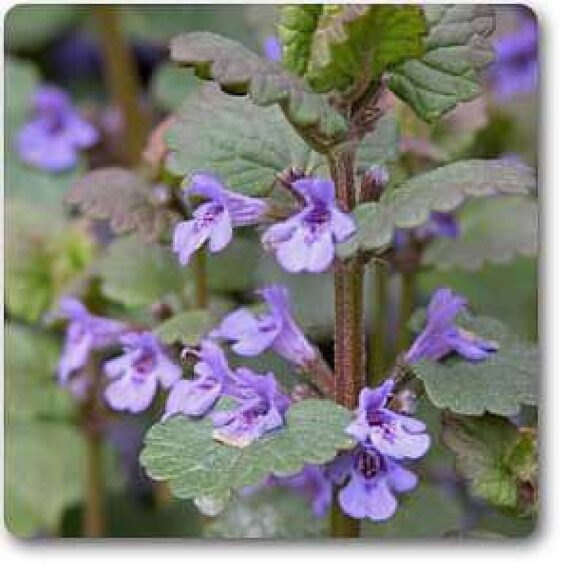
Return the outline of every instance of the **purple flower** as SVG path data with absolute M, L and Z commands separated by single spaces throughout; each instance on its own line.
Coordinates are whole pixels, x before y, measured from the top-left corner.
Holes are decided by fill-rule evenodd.
M 498 101 L 505 102 L 509 100 L 514 96 L 521 93 L 531 93 L 537 89 L 539 66 L 537 53 L 538 49 L 538 33 L 536 21 L 533 17 L 523 16 L 521 20 L 521 25 L 516 32 L 499 38 L 495 43 L 495 60 L 489 70 L 495 96 Z
M 424 358 L 433 361 L 437 361 L 455 351 L 467 360 L 476 361 L 488 358 L 491 352 L 498 350 L 498 344 L 480 337 L 455 325 L 454 320 L 457 315 L 467 307 L 467 301 L 463 297 L 456 295 L 449 289 L 442 288 L 436 291 L 433 295 L 427 310 L 427 323 L 422 333 L 418 336 L 405 356 L 406 362 L 412 364 Z
M 215 177 L 205 174 L 196 174 L 192 179 L 192 183 L 188 193 L 209 199 L 194 210 L 192 219 L 178 223 L 175 228 L 173 239 L 173 251 L 179 255 L 180 264 L 184 265 L 188 263 L 191 256 L 209 239 L 209 250 L 213 253 L 223 250 L 231 241 L 234 227 L 245 226 L 255 224 L 260 221 L 267 211 L 267 206 L 263 200 L 248 197 L 228 190 Z
M 212 414 L 212 420 L 214 427 L 213 438 L 225 444 L 241 448 L 245 447 L 268 432 L 281 427 L 284 423 L 284 414 L 289 405 L 289 399 L 281 393 L 275 378 L 272 373 L 261 375 L 255 373 L 246 368 L 238 368 L 235 373 L 238 379 L 236 389 L 232 394 L 239 403 L 237 407 L 228 411 L 217 411 Z
M 453 213 L 436 212 L 432 212 L 429 219 L 422 225 L 412 230 L 407 230 L 397 229 L 394 235 L 394 245 L 397 250 L 402 250 L 408 243 L 411 236 L 416 240 L 427 241 L 439 237 L 454 239 L 458 238 L 460 232 L 459 225 Z
M 398 504 L 395 494 L 410 491 L 416 486 L 418 480 L 416 475 L 404 468 L 397 462 L 383 455 L 371 446 L 360 445 L 350 452 L 340 455 L 328 469 L 328 473 L 337 484 L 343 484 L 348 478 L 348 482 L 340 491 L 338 497 L 339 503 L 343 511 L 348 515 L 356 519 L 369 518 L 374 521 L 385 521 L 394 515 Z
M 74 108 L 67 94 L 59 88 L 51 86 L 45 86 L 37 90 L 34 101 L 35 115 L 33 119 L 22 126 L 18 134 L 16 144 L 18 154 L 25 163 L 48 171 L 59 172 L 72 168 L 78 160 L 78 151 L 92 146 L 97 142 L 99 137 L 97 132 L 93 126 L 81 118 Z
M 275 251 L 278 261 L 284 269 L 293 273 L 304 271 L 319 273 L 326 270 L 332 263 L 335 253 L 335 244 L 347 240 L 357 229 L 351 216 L 343 212 L 336 206 L 333 181 L 315 178 L 303 178 L 292 183 L 292 187 L 304 198 L 306 205 L 301 211 L 285 221 L 273 225 L 263 234 L 262 241 L 267 249 Z
M 124 354 L 105 363 L 104 372 L 112 381 L 105 390 L 105 398 L 111 408 L 120 411 L 124 410 L 133 413 L 140 413 L 149 407 L 156 393 L 159 384 L 164 388 L 170 388 L 181 376 L 181 368 L 172 362 L 164 352 L 157 338 L 150 332 L 136 333 L 132 332 L 122 335 L 121 340 L 124 350 Z
M 61 385 L 69 385 L 72 376 L 86 365 L 91 351 L 109 347 L 118 342 L 119 336 L 126 331 L 127 327 L 124 323 L 106 318 L 95 316 L 88 312 L 84 305 L 76 299 L 71 297 L 61 298 L 60 305 L 61 314 L 70 321 L 67 328 L 66 338 L 58 369 L 58 377 Z
M 394 380 L 390 378 L 377 389 L 363 388 L 360 394 L 358 408 L 356 412 L 356 419 L 347 427 L 346 432 L 356 438 L 359 442 L 370 445 L 383 455 L 395 459 L 417 459 L 424 455 L 430 446 L 430 437 L 425 432 L 426 427 L 424 423 L 408 416 L 399 414 L 386 408 L 394 386 Z
M 236 377 L 229 367 L 223 352 L 215 343 L 206 340 L 201 343 L 200 349 L 197 351 L 198 361 L 194 368 L 195 380 L 182 379 L 177 381 L 172 388 L 167 399 L 163 420 L 177 414 L 181 414 L 192 417 L 201 417 L 211 410 L 222 394 L 228 391 L 227 387 L 236 382 Z
M 317 357 L 316 351 L 307 340 L 295 322 L 292 316 L 288 292 L 284 286 L 277 285 L 263 287 L 259 292 L 266 302 L 270 311 L 257 317 L 247 309 L 243 308 L 236 310 L 225 317 L 217 328 L 210 334 L 214 338 L 221 338 L 231 341 L 234 352 L 243 356 L 255 356 L 270 348 L 286 359 L 299 366 L 305 367 Z
M 272 477 L 270 483 L 272 485 L 287 488 L 298 492 L 304 495 L 310 503 L 315 517 L 323 517 L 329 509 L 332 502 L 332 482 L 326 476 L 322 466 L 316 465 L 306 464 L 301 472 L 294 475 L 286 477 Z
M 264 39 L 263 49 L 265 57 L 269 60 L 279 62 L 282 58 L 282 47 L 280 43 L 278 38 L 274 36 L 269 36 Z

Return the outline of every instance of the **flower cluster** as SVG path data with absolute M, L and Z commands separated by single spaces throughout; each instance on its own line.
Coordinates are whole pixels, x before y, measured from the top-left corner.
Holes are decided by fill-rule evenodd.
M 331 266 L 335 252 L 335 244 L 346 240 L 357 230 L 352 217 L 339 209 L 335 201 L 333 181 L 314 178 L 302 178 L 292 183 L 292 188 L 304 202 L 305 207 L 285 221 L 276 223 L 269 227 L 262 236 L 262 243 L 266 249 L 273 251 L 282 267 L 291 272 L 306 271 L 316 273 L 325 271 Z M 222 250 L 230 243 L 234 227 L 256 225 L 263 221 L 268 212 L 268 207 L 264 200 L 244 196 L 226 189 L 216 178 L 206 174 L 197 174 L 192 179 L 190 186 L 186 190 L 187 194 L 200 196 L 208 200 L 193 211 L 193 219 L 176 224 L 173 239 L 173 250 L 178 256 L 181 264 L 187 264 L 194 253 L 209 239 L 209 250 L 214 253 Z
M 340 456 L 330 469 L 331 476 L 337 484 L 347 483 L 339 493 L 339 504 L 348 515 L 358 519 L 366 517 L 379 521 L 390 518 L 394 513 L 398 504 L 394 494 L 412 490 L 418 481 L 416 475 L 404 468 L 399 462 L 408 459 L 418 459 L 426 453 L 430 445 L 430 437 L 425 432 L 426 426 L 421 421 L 395 412 L 389 409 L 388 404 L 394 388 L 394 379 L 388 379 L 377 389 L 364 388 L 361 393 L 355 419 L 345 430 L 359 442 L 355 449 L 348 453 Z
M 34 100 L 35 115 L 30 121 L 23 125 L 18 134 L 16 144 L 17 151 L 22 161 L 28 164 L 47 171 L 58 172 L 72 168 L 78 161 L 78 151 L 92 146 L 97 143 L 99 136 L 94 127 L 83 119 L 74 108 L 67 94 L 59 88 L 51 86 L 43 86 L 36 92 Z

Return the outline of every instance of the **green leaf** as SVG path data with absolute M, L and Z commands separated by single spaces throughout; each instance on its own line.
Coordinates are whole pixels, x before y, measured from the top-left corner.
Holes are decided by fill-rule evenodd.
M 188 95 L 200 86 L 200 82 L 194 74 L 193 70 L 182 68 L 171 63 L 167 62 L 159 67 L 152 77 L 151 90 L 152 95 L 158 106 L 167 111 L 174 111 L 180 106 Z
M 11 422 L 6 425 L 5 442 L 5 523 L 10 532 L 19 537 L 31 537 L 39 533 L 56 530 L 60 515 L 65 507 L 79 500 L 83 495 L 85 476 L 84 469 L 85 463 L 83 439 L 78 431 L 71 426 L 58 424 L 53 422 Z M 65 450 L 65 452 L 54 455 L 55 450 Z
M 244 5 L 215 4 L 192 5 L 184 4 L 179 5 L 169 4 L 164 5 L 140 4 L 118 6 L 122 17 L 121 23 L 125 33 L 137 40 L 147 43 L 166 44 L 176 35 L 187 32 L 201 30 L 206 30 L 227 36 L 237 41 L 245 42 L 253 48 L 256 43 L 252 36 L 252 32 L 246 17 Z
M 157 239 L 162 232 L 170 227 L 177 217 L 173 212 L 158 204 L 153 195 L 153 189 L 150 183 L 140 176 L 129 170 L 117 167 L 108 167 L 92 171 L 72 186 L 67 196 L 67 203 L 77 205 L 84 214 L 97 219 L 108 219 L 112 230 L 116 233 L 123 233 L 137 230 L 142 237 L 149 240 Z
M 458 207 L 469 197 L 491 196 L 497 194 L 528 194 L 536 189 L 536 175 L 534 169 L 523 164 L 508 160 L 473 160 L 461 161 L 437 168 L 414 177 L 397 187 L 389 188 L 379 201 L 379 205 L 393 210 L 394 225 L 399 228 L 414 228 L 427 221 L 432 211 L 449 212 Z
M 314 518 L 310 507 L 304 499 L 291 491 L 279 489 L 267 489 L 256 493 L 252 496 L 236 498 L 231 502 L 223 513 L 207 526 L 205 535 L 207 538 L 226 539 L 256 538 L 261 539 L 296 539 L 326 537 L 327 527 L 327 518 Z
M 37 332 L 19 325 L 8 324 L 5 329 L 5 412 L 9 420 L 37 418 L 69 418 L 74 414 L 75 404 L 69 392 L 59 386 L 55 378 L 55 372 L 60 351 L 60 346 L 53 338 L 44 333 Z
M 470 305 L 475 313 L 492 316 L 502 321 L 512 330 L 516 330 L 523 338 L 533 341 L 537 340 L 537 321 L 538 271 L 536 258 L 518 258 L 506 265 L 485 265 L 479 272 L 456 271 L 422 271 L 419 277 L 420 293 L 427 298 L 437 287 L 448 287 L 469 299 Z
M 259 483 L 269 475 L 290 475 L 300 471 L 305 463 L 322 464 L 332 459 L 339 450 L 351 448 L 355 443 L 343 432 L 351 418 L 351 413 L 346 409 L 330 401 L 310 399 L 293 404 L 286 415 L 286 427 L 271 433 L 241 449 L 223 444 L 213 439 L 211 419 L 192 420 L 177 417 L 152 427 L 146 435 L 144 448 L 140 460 L 151 478 L 168 481 L 174 495 L 179 498 L 224 497 L 230 491 Z
M 376 523 L 366 520 L 362 523 L 361 536 L 365 538 L 414 539 L 414 540 L 440 538 L 448 533 L 461 527 L 464 511 L 457 497 L 450 496 L 446 489 L 432 484 L 420 482 L 418 487 L 410 493 L 399 495 L 399 506 L 395 516 L 385 522 Z
M 527 256 L 536 255 L 538 250 L 538 205 L 535 200 L 527 197 L 511 196 L 513 197 L 499 197 L 492 200 L 481 199 L 467 204 L 459 216 L 459 223 L 461 235 L 456 239 L 439 238 L 430 244 L 422 259 L 424 265 L 433 264 L 444 270 L 455 267 L 471 271 L 479 270 L 486 262 L 499 263 L 509 263 L 516 255 Z
M 198 171 L 207 171 L 218 175 L 231 189 L 255 196 L 264 196 L 270 192 L 278 174 L 290 166 L 306 169 L 311 157 L 311 151 L 276 108 L 261 109 L 247 100 L 224 95 L 215 85 L 205 85 L 187 99 L 178 114 L 175 123 L 167 133 L 167 143 L 172 153 L 168 162 L 168 169 L 175 174 L 191 176 Z
M 399 156 L 400 140 L 400 131 L 398 121 L 395 114 L 391 113 L 382 116 L 376 123 L 374 130 L 366 135 L 362 140 L 358 146 L 356 159 L 358 172 L 363 172 L 369 168 L 376 165 L 385 165 L 396 160 Z
M 91 238 L 81 225 L 65 225 L 61 212 L 42 209 L 32 204 L 21 201 L 12 200 L 6 203 L 6 306 L 11 315 L 30 323 L 36 322 L 45 311 L 52 307 L 55 301 L 79 279 L 84 275 L 91 260 L 95 249 Z
M 279 20 L 278 27 L 279 39 L 282 46 L 282 64 L 288 70 L 300 76 L 305 75 L 310 56 L 312 37 L 315 32 L 324 7 L 323 5 L 302 4 L 282 5 L 279 11 Z
M 233 237 L 231 244 L 221 252 L 208 258 L 207 265 L 207 280 L 209 290 L 218 293 L 226 293 L 243 292 L 251 290 L 260 284 L 256 276 L 255 272 L 263 252 L 257 235 L 251 238 L 238 235 Z
M 325 10 L 312 37 L 306 75 L 309 85 L 318 92 L 327 92 L 333 90 L 344 91 L 356 85 L 368 85 L 379 80 L 381 75 L 386 69 L 409 59 L 421 56 L 424 50 L 422 40 L 426 27 L 422 10 L 419 6 L 369 5 L 358 5 L 354 4 Z
M 513 454 L 519 456 L 525 466 L 532 465 L 536 470 L 536 450 L 533 444 L 527 445 L 529 439 L 527 434 L 519 432 L 515 426 L 505 419 L 489 415 L 479 418 L 469 418 L 450 415 L 446 420 L 442 436 L 444 443 L 457 455 L 456 466 L 461 475 L 468 480 L 471 493 L 476 497 L 483 499 L 499 507 L 515 508 L 520 505 L 519 484 L 529 481 L 535 476 L 535 472 L 531 473 L 521 468 L 520 462 L 513 462 Z
M 468 197 L 484 197 L 499 194 L 528 194 L 536 188 L 536 177 L 533 169 L 522 164 L 507 160 L 482 160 L 474 159 L 453 163 L 416 176 L 397 186 L 388 188 L 377 203 L 367 203 L 357 206 L 353 212 L 358 222 L 358 230 L 354 236 L 340 247 L 337 252 L 342 258 L 351 255 L 358 249 L 366 251 L 389 247 L 395 228 L 409 229 L 420 226 L 428 220 L 431 212 L 450 212 L 462 205 Z
M 21 5 L 16 5 L 7 13 L 4 25 L 5 33 L 5 46 L 12 51 L 33 51 L 58 38 L 86 12 L 86 8 L 76 5 L 59 5 L 55 4 L 49 5 Z
M 420 58 L 407 61 L 393 70 L 388 86 L 424 120 L 432 121 L 453 108 L 457 103 L 471 100 L 481 93 L 479 83 L 478 72 L 493 59 L 493 53 L 490 36 L 494 28 L 494 6 L 479 4 L 443 5 L 427 4 L 424 9 L 428 25 L 428 34 L 425 40 L 425 54 Z
M 196 32 L 176 37 L 171 43 L 171 57 L 175 62 L 193 67 L 197 76 L 204 79 L 215 81 L 223 91 L 235 95 L 247 95 L 255 105 L 266 106 L 279 104 L 292 123 L 307 136 L 319 141 L 323 144 L 332 144 L 346 134 L 348 127 L 343 116 L 330 106 L 324 97 L 310 90 L 301 79 L 285 71 L 278 65 L 257 55 L 238 43 L 226 38 L 206 32 Z
M 154 333 L 166 344 L 171 344 L 177 342 L 189 345 L 196 345 L 212 328 L 214 324 L 211 314 L 206 310 L 197 309 L 177 314 L 164 322 L 154 329 Z
M 465 317 L 458 319 L 459 326 L 464 329 L 484 338 L 499 343 L 499 349 L 485 360 L 473 363 L 456 356 L 449 357 L 443 362 L 420 361 L 412 367 L 414 371 L 423 382 L 428 396 L 435 406 L 465 415 L 479 415 L 488 411 L 501 416 L 512 416 L 519 411 L 521 404 L 535 405 L 537 401 L 537 386 L 539 378 L 539 360 L 538 347 L 530 344 L 512 335 L 502 323 L 489 317 Z
M 138 307 L 151 305 L 173 295 L 182 295 L 185 285 L 185 269 L 180 267 L 171 251 L 165 247 L 157 244 L 142 243 L 137 236 L 129 236 L 112 242 L 105 256 L 99 261 L 99 271 L 102 281 L 102 292 L 110 299 L 131 307 Z

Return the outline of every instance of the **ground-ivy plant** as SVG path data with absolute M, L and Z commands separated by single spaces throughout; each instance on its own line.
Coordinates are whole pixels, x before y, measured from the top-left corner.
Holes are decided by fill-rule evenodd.
M 251 46 L 198 25 L 210 12 L 196 11 L 187 32 L 170 27 L 169 58 L 153 77 L 151 92 L 158 116 L 150 132 L 148 110 L 141 104 L 122 26 L 144 36 L 149 14 L 106 7 L 89 8 L 104 42 L 110 87 L 123 120 L 114 159 L 85 161 L 79 156 L 107 143 L 60 88 L 42 86 L 31 63 L 10 59 L 7 70 L 20 92 L 7 100 L 7 126 L 13 143 L 8 166 L 10 226 L 7 243 L 8 372 L 26 380 L 7 384 L 7 500 L 9 526 L 22 535 L 55 528 L 64 509 L 62 534 L 78 535 L 75 519 L 82 518 L 84 536 L 105 536 L 123 516 L 128 529 L 140 518 L 141 536 L 188 535 L 218 538 L 389 537 L 423 538 L 461 533 L 466 508 L 529 522 L 520 534 L 528 533 L 538 509 L 537 419 L 539 355 L 532 336 L 480 311 L 444 281 L 447 270 L 471 272 L 537 254 L 537 186 L 534 166 L 505 153 L 484 157 L 468 149 L 445 150 L 444 118 L 487 90 L 483 74 L 493 60 L 495 9 L 488 5 L 281 5 L 266 18 L 275 34 L 257 48 L 240 25 Z M 111 508 L 120 487 L 108 442 L 114 443 L 150 490 L 157 518 L 147 520 L 141 507 Z M 27 167 L 47 189 L 54 214 L 42 228 L 37 213 L 18 189 Z M 52 469 L 45 450 L 52 445 L 66 446 L 66 463 Z M 23 472 L 31 479 L 40 475 L 50 486 L 50 500 L 35 508 L 43 483 L 20 478 Z M 443 271 L 438 287 L 422 294 L 422 278 Z M 26 467 L 18 450 L 24 447 L 34 454 L 35 465 Z M 65 189 L 65 212 L 53 197 L 54 188 Z M 38 350 L 50 370 L 37 366 Z M 62 390 L 45 383 L 51 373 Z M 452 480 L 453 498 L 441 485 Z M 59 222 L 72 211 L 73 222 Z

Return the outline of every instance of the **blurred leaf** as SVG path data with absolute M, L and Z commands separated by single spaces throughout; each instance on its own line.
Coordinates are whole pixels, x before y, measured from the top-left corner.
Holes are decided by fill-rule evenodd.
M 191 501 L 173 501 L 158 509 L 152 506 L 140 503 L 136 498 L 115 494 L 107 497 L 105 516 L 107 523 L 105 537 L 122 538 L 196 538 L 201 536 L 201 525 L 200 516 Z M 75 505 L 67 510 L 62 521 L 62 537 L 69 538 L 77 538 L 82 536 L 83 505 Z
M 232 97 L 222 93 L 214 85 L 205 85 L 188 98 L 178 113 L 175 124 L 168 131 L 167 142 L 172 154 L 169 158 L 168 167 L 174 174 L 191 176 L 198 171 L 208 171 L 220 176 L 230 188 L 250 195 L 261 196 L 269 193 L 279 173 L 292 165 L 306 170 L 312 154 L 309 148 L 290 126 L 277 109 L 262 109 L 243 99 Z
M 492 316 L 504 322 L 511 330 L 515 330 L 524 338 L 537 341 L 537 327 L 538 277 L 537 260 L 533 258 L 518 258 L 506 265 L 486 265 L 476 273 L 464 271 L 431 271 L 421 273 L 419 281 L 421 290 L 425 296 L 438 287 L 449 287 L 468 298 L 471 306 L 476 313 Z
M 142 237 L 148 240 L 156 239 L 166 229 L 172 224 L 177 217 L 172 211 L 156 204 L 153 198 L 153 189 L 149 182 L 133 172 L 119 167 L 108 167 L 92 171 L 72 186 L 66 198 L 68 203 L 78 206 L 83 213 L 96 219 L 109 219 L 112 230 L 116 233 L 123 233 L 137 230 Z
M 367 520 L 362 523 L 361 536 L 368 538 L 373 537 L 395 539 L 418 539 L 440 538 L 449 532 L 460 528 L 464 512 L 460 503 L 443 488 L 420 481 L 417 488 L 410 493 L 399 496 L 399 507 L 394 517 L 385 522 L 375 523 Z
M 229 246 L 219 253 L 208 258 L 207 267 L 207 278 L 209 291 L 220 293 L 245 292 L 254 288 L 258 283 L 255 273 L 262 251 L 258 238 L 248 238 L 237 235 L 233 239 Z
M 458 267 L 470 271 L 475 271 L 481 268 L 485 262 L 500 263 L 508 263 L 517 255 L 531 256 L 538 253 L 538 205 L 536 201 L 526 197 L 514 196 L 510 197 L 498 197 L 492 200 L 481 199 L 467 204 L 460 214 L 459 221 L 461 235 L 456 239 L 439 238 L 430 244 L 421 261 L 426 265 L 434 264 L 442 270 Z
M 65 507 L 79 500 L 83 496 L 85 476 L 84 444 L 81 435 L 74 427 L 50 422 L 19 422 L 11 421 L 6 425 L 5 440 L 5 523 L 9 531 L 20 538 L 37 536 L 42 533 L 56 531 L 60 515 Z M 55 450 L 66 450 L 56 455 Z
M 66 226 L 60 213 L 38 208 L 34 204 L 13 200 L 6 203 L 6 267 L 6 303 L 9 314 L 30 323 L 36 322 L 72 284 L 84 274 L 92 258 L 94 251 L 94 245 L 90 237 L 81 225 L 71 225 Z
M 255 105 L 265 106 L 279 104 L 291 122 L 307 136 L 323 145 L 331 144 L 345 135 L 348 127 L 343 117 L 330 105 L 324 97 L 310 90 L 301 79 L 285 71 L 277 64 L 255 54 L 236 42 L 207 32 L 196 32 L 176 37 L 171 43 L 171 57 L 177 63 L 193 67 L 197 76 L 203 79 L 216 81 L 222 90 L 233 95 L 248 95 Z
M 417 175 L 398 186 L 390 186 L 377 203 L 365 203 L 355 208 L 354 213 L 358 222 L 358 230 L 353 238 L 344 243 L 336 251 L 342 258 L 353 254 L 358 250 L 383 249 L 389 245 L 393 231 L 397 228 L 413 228 L 421 225 L 427 221 L 431 212 L 448 212 L 460 207 L 468 197 L 492 196 L 496 194 L 529 194 L 536 188 L 536 179 L 534 170 L 522 164 L 507 160 L 465 160 L 434 169 L 426 173 Z
M 131 35 L 138 41 L 165 44 L 178 34 L 197 30 L 215 32 L 252 46 L 256 43 L 252 40 L 251 31 L 246 22 L 244 6 L 238 5 L 175 5 L 171 4 L 163 5 L 135 5 L 120 6 L 122 17 L 122 23 L 127 34 Z
M 357 168 L 362 171 L 376 165 L 385 165 L 396 160 L 399 156 L 400 140 L 400 136 L 398 120 L 394 114 L 390 113 L 380 117 L 375 126 L 374 130 L 366 135 L 362 140 L 357 149 Z
M 485 360 L 474 363 L 457 356 L 450 356 L 442 362 L 421 361 L 411 367 L 423 382 L 428 396 L 433 404 L 442 409 L 449 409 L 457 413 L 469 415 L 479 415 L 488 411 L 497 415 L 512 416 L 519 411 L 521 404 L 536 405 L 539 376 L 539 358 L 538 347 L 521 340 L 510 332 L 500 321 L 487 317 L 465 317 L 458 319 L 460 327 L 485 339 L 497 342 L 500 348 Z
M 12 7 L 5 17 L 4 27 L 5 33 L 5 45 L 9 51 L 35 51 L 42 47 L 49 42 L 58 38 L 86 12 L 86 8 L 78 5 L 67 5 L 47 4 L 31 5 L 20 4 Z
M 530 481 L 534 474 L 529 473 L 527 467 L 529 465 L 536 469 L 536 452 L 534 444 L 528 445 L 529 438 L 527 434 L 522 434 L 507 419 L 487 415 L 481 418 L 473 418 L 450 416 L 446 418 L 443 434 L 444 443 L 457 455 L 457 468 L 461 475 L 468 480 L 470 492 L 476 497 L 483 499 L 498 507 L 516 508 L 519 503 L 519 483 Z
M 424 120 L 431 121 L 453 108 L 457 103 L 471 100 L 480 94 L 478 72 L 493 60 L 493 50 L 489 37 L 494 29 L 494 6 L 477 4 L 445 5 L 429 4 L 423 7 L 428 24 L 428 34 L 424 41 L 426 52 L 421 58 L 406 61 L 392 72 L 388 86 Z
M 411 5 L 405 6 L 383 5 L 351 5 L 322 7 L 323 14 L 318 20 L 315 32 L 310 37 L 310 54 L 307 64 L 306 77 L 310 86 L 318 92 L 327 92 L 333 90 L 344 91 L 356 85 L 368 85 L 379 80 L 383 71 L 406 60 L 423 55 L 422 35 L 427 31 L 421 7 Z M 287 43 L 283 49 L 287 53 Z
M 31 62 L 21 59 L 7 57 L 5 61 L 5 69 L 4 69 L 6 85 L 10 87 L 6 89 L 5 110 L 5 114 L 6 126 L 9 130 L 26 119 L 30 110 L 33 94 L 40 81 L 40 77 L 36 68 Z M 8 14 L 6 24 L 7 26 L 10 16 Z
M 181 295 L 185 285 L 185 271 L 177 262 L 173 254 L 166 247 L 156 244 L 141 243 L 139 236 L 129 236 L 113 242 L 99 264 L 99 273 L 102 279 L 102 291 L 110 299 L 131 307 L 146 306 L 160 301 L 171 295 Z
M 173 111 L 180 107 L 186 97 L 200 86 L 200 82 L 195 76 L 193 71 L 167 62 L 160 66 L 154 73 L 152 78 L 151 91 L 153 97 L 159 107 L 167 111 Z
M 6 358 L 5 365 L 5 414 L 10 420 L 55 417 L 69 418 L 74 414 L 75 404 L 69 392 L 59 386 L 55 378 L 55 373 L 60 351 L 60 345 L 50 336 L 19 325 L 7 324 L 5 328 L 4 346 Z
M 499 533 L 502 537 L 511 538 L 529 538 L 532 533 L 536 531 L 536 520 L 531 517 L 526 517 L 511 513 L 508 514 L 497 509 L 490 510 L 478 517 L 475 526 L 470 532 L 473 533 L 481 533 L 492 534 Z
M 214 323 L 211 315 L 207 310 L 201 309 L 197 309 L 177 314 L 164 322 L 154 329 L 154 333 L 166 344 L 171 344 L 175 342 L 179 342 L 189 345 L 196 345 L 212 328 Z
M 153 426 L 146 435 L 145 447 L 139 459 L 152 479 L 168 481 L 175 497 L 182 498 L 192 498 L 205 496 L 216 498 L 225 496 L 229 491 L 260 483 L 270 474 L 289 475 L 299 472 L 305 463 L 322 464 L 332 459 L 338 450 L 351 448 L 355 444 L 344 432 L 352 414 L 346 409 L 330 401 L 309 399 L 292 405 L 286 416 L 286 426 L 271 433 L 241 449 L 215 441 L 212 436 L 212 424 L 209 418 L 198 420 L 176 417 Z
M 314 518 L 310 507 L 304 499 L 290 491 L 279 489 L 269 489 L 256 492 L 253 496 L 245 497 L 236 497 L 228 506 L 222 514 L 207 526 L 205 536 L 209 538 L 222 539 L 258 538 L 263 539 L 286 539 L 293 540 L 323 537 L 327 535 L 327 518 Z

